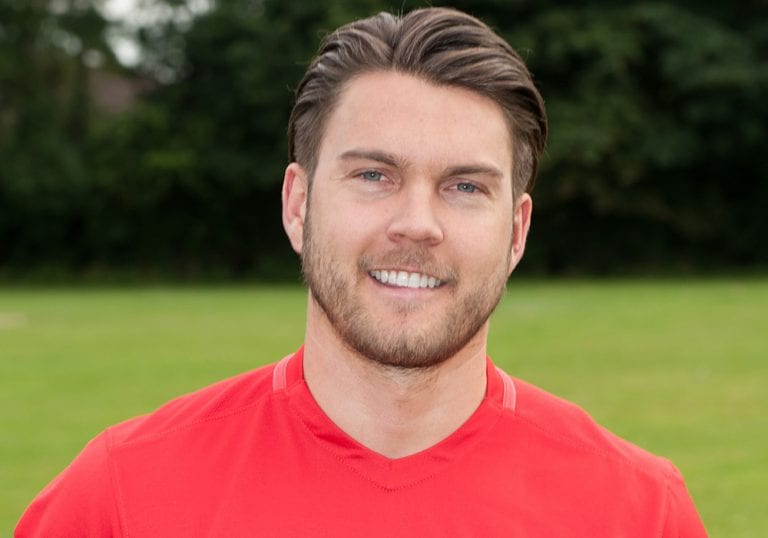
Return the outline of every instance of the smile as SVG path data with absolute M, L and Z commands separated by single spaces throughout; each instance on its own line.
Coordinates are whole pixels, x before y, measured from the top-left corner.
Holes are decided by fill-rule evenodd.
M 399 287 L 404 287 L 417 289 L 422 288 L 435 288 L 441 285 L 442 281 L 434 277 L 420 273 L 391 270 L 374 270 L 369 272 L 370 276 L 382 283 L 390 286 Z

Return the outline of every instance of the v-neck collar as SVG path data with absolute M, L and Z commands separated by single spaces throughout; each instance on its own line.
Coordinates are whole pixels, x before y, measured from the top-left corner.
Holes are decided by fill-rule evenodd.
M 290 409 L 320 446 L 324 450 L 351 469 L 384 489 L 392 490 L 404 488 L 428 479 L 463 456 L 485 438 L 486 434 L 495 426 L 505 409 L 514 411 L 515 401 L 515 388 L 511 378 L 494 366 L 490 359 L 486 357 L 486 395 L 474 413 L 456 430 L 440 442 L 422 451 L 405 457 L 393 459 L 382 455 L 364 446 L 351 437 L 330 420 L 314 399 L 304 379 L 303 372 L 303 346 L 296 353 L 285 358 L 277 364 L 273 373 L 273 389 L 285 397 Z

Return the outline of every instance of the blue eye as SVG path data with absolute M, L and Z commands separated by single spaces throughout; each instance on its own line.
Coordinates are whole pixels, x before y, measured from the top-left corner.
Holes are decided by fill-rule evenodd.
M 464 193 L 473 193 L 477 191 L 477 187 L 473 184 L 464 182 L 465 183 L 460 183 L 456 185 L 457 190 Z
M 367 181 L 376 182 L 381 180 L 383 176 L 382 172 L 372 171 L 366 171 L 361 174 L 362 178 Z

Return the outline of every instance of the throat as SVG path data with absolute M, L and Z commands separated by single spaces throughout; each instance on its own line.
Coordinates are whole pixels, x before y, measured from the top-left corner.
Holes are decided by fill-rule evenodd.
M 372 451 L 392 459 L 405 457 L 428 449 L 449 436 L 468 420 L 484 399 L 486 387 L 485 362 L 485 350 L 465 356 L 456 356 L 434 368 L 410 369 L 387 367 L 365 359 L 347 349 L 338 349 L 333 353 L 324 352 L 308 338 L 305 345 L 304 360 L 304 376 L 310 391 L 319 406 L 333 423 L 358 442 Z

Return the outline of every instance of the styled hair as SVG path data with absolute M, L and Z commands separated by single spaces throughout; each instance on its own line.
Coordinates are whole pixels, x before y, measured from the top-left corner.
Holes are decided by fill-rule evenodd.
M 316 168 L 320 144 L 328 120 L 346 84 L 358 75 L 380 71 L 393 71 L 415 76 L 434 84 L 464 88 L 485 96 L 497 103 L 505 114 L 510 130 L 513 149 L 513 193 L 531 191 L 536 175 L 539 159 L 544 149 L 547 133 L 547 123 L 543 100 L 533 83 L 532 78 L 522 59 L 509 44 L 478 19 L 457 10 L 448 8 L 422 8 L 399 17 L 383 12 L 371 17 L 344 25 L 326 37 L 296 90 L 294 106 L 288 124 L 289 158 L 303 166 L 311 178 Z

